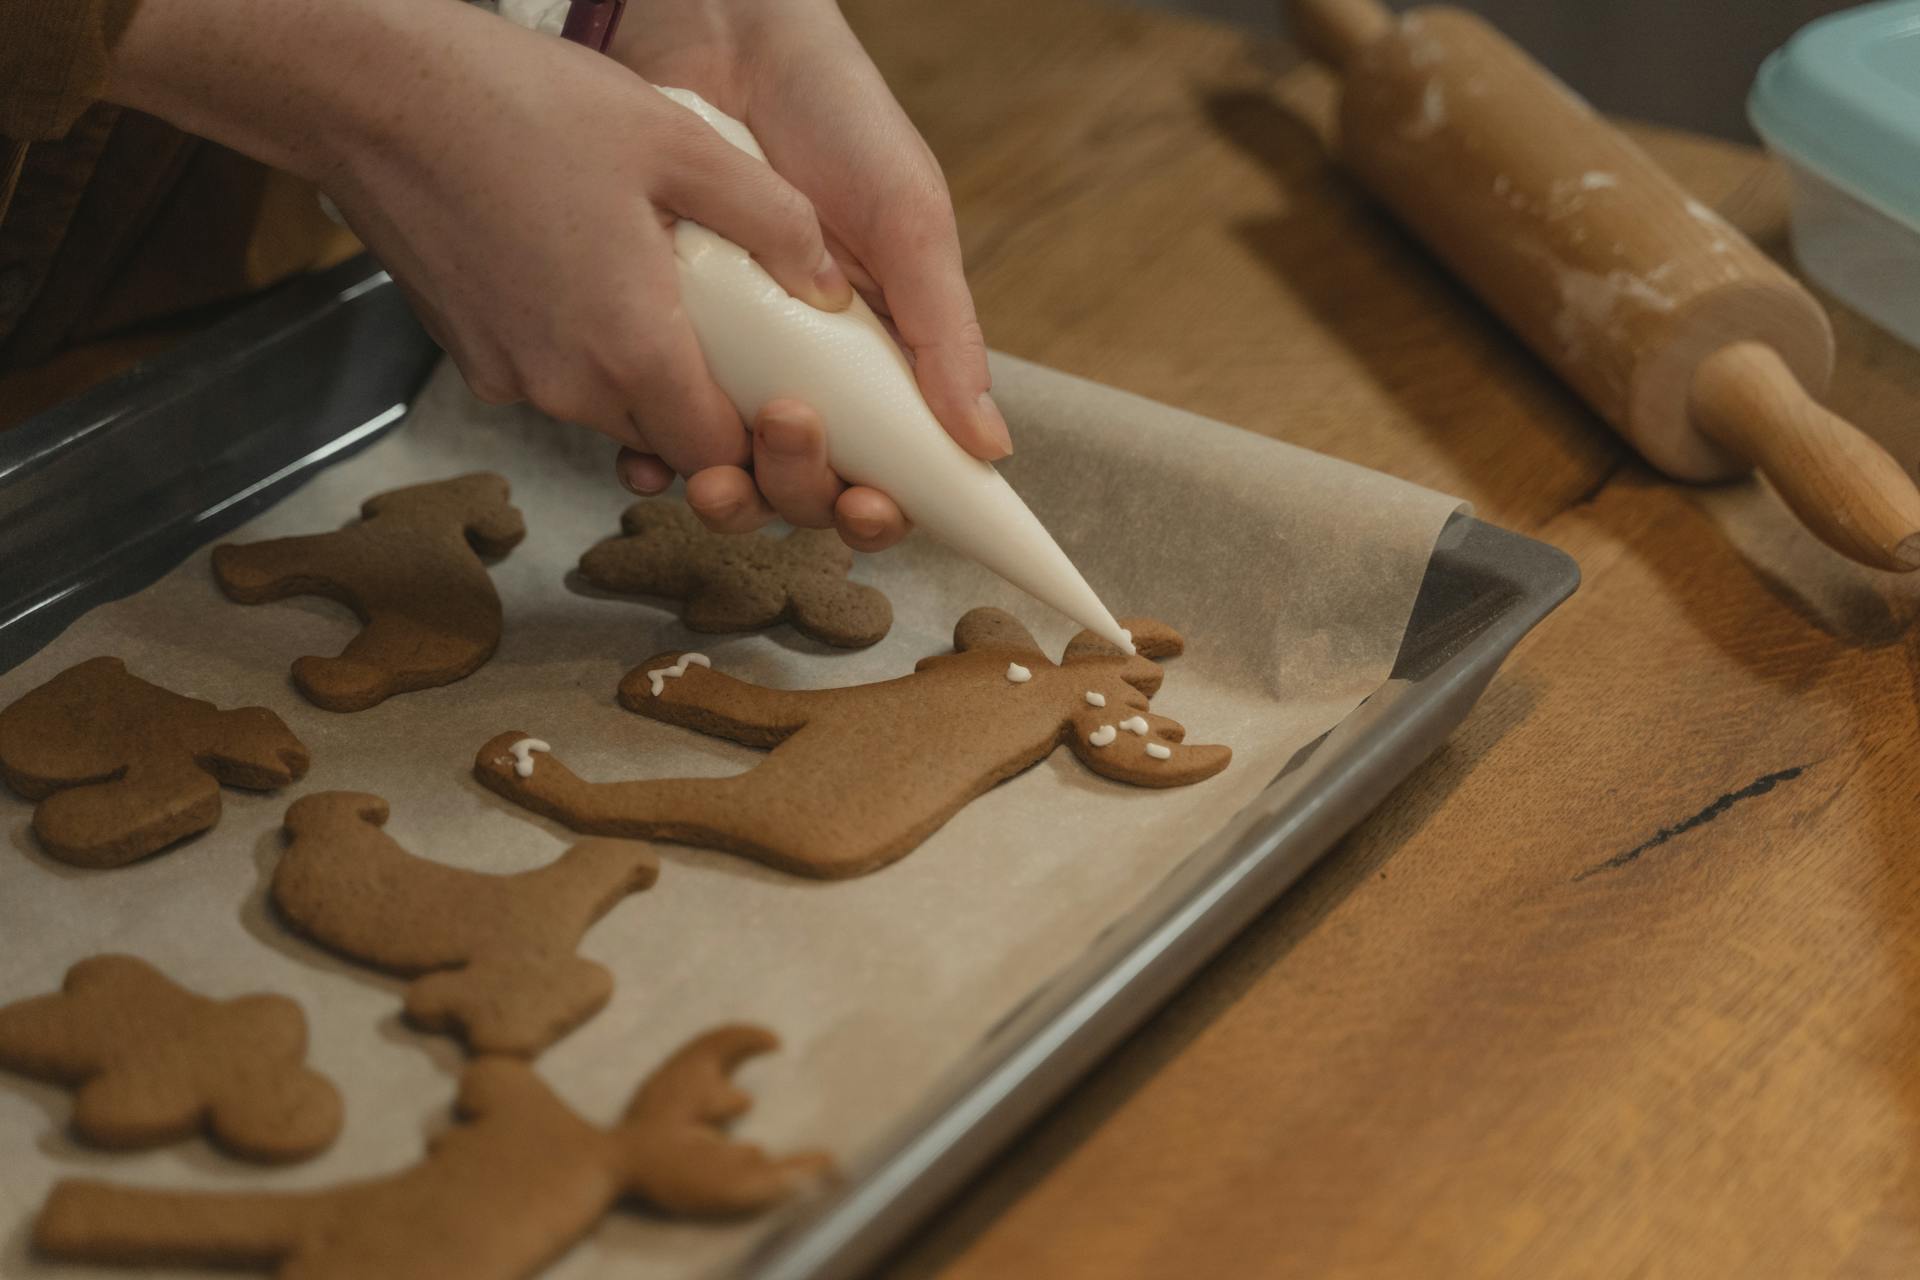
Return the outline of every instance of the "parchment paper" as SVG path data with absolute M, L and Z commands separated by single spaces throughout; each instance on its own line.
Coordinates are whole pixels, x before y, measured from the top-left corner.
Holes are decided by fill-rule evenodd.
M 1149 792 L 1096 778 L 1065 751 L 972 804 L 906 860 L 863 879 L 822 884 L 789 878 L 729 856 L 665 845 L 659 885 L 622 903 L 587 936 L 583 951 L 616 974 L 611 1006 L 538 1060 L 544 1076 L 589 1119 L 610 1124 L 641 1077 L 684 1039 L 717 1023 L 746 1019 L 776 1029 L 786 1046 L 741 1075 L 758 1102 L 740 1131 L 778 1150 L 823 1146 L 850 1168 L 995 1021 L 1076 956 L 1273 776 L 1296 748 L 1334 724 L 1387 676 L 1437 533 L 1456 501 L 1384 476 L 1011 359 L 995 358 L 996 391 L 1019 444 L 1005 471 L 1117 613 L 1158 615 L 1189 638 L 1153 706 L 1187 725 L 1190 740 L 1231 744 L 1236 760 L 1225 774 L 1192 788 Z M 0 797 L 0 1002 L 54 989 L 71 963 L 101 950 L 136 953 L 205 995 L 276 989 L 300 1001 L 310 1020 L 313 1063 L 343 1088 L 347 1127 L 334 1149 L 301 1167 L 262 1170 L 223 1158 L 197 1140 L 138 1156 L 94 1153 L 67 1137 L 70 1094 L 8 1076 L 0 1087 L 0 1269 L 9 1275 L 86 1275 L 29 1257 L 28 1223 L 55 1178 L 78 1173 L 162 1186 L 295 1188 L 381 1174 L 417 1161 L 425 1135 L 444 1125 L 462 1057 L 452 1040 L 411 1032 L 396 1017 L 400 983 L 334 958 L 285 932 L 262 897 L 281 844 L 278 819 L 293 796 L 329 789 L 369 790 L 392 801 L 391 833 L 412 852 L 483 871 L 519 871 L 552 859 L 573 837 L 482 790 L 468 772 L 477 746 L 510 727 L 540 736 L 587 778 L 726 774 L 751 765 L 759 753 L 636 717 L 613 701 L 618 678 L 657 651 L 690 646 L 743 678 L 815 688 L 891 677 L 950 645 L 952 624 L 971 605 L 997 604 L 1017 612 L 1055 656 L 1073 625 L 920 536 L 854 570 L 892 596 L 898 621 L 880 646 L 848 655 L 780 631 L 756 636 L 694 636 L 664 604 L 591 594 L 568 579 L 581 551 L 616 530 L 628 496 L 612 482 L 607 444 L 526 411 L 480 406 L 444 366 L 396 433 L 318 478 L 233 536 L 241 541 L 338 527 L 375 491 L 484 468 L 508 474 L 531 533 L 493 572 L 506 605 L 507 632 L 497 657 L 470 679 L 343 717 L 305 704 L 287 679 L 293 656 L 334 652 L 354 628 L 345 610 L 313 600 L 241 608 L 218 596 L 203 550 L 143 594 L 98 608 L 0 683 L 7 702 L 87 656 L 119 654 L 137 674 L 226 706 L 272 706 L 311 748 L 315 766 L 301 785 L 267 797 L 227 789 L 216 830 L 128 869 L 84 873 L 47 859 L 34 845 L 26 802 Z M 552 1270 L 559 1277 L 721 1274 L 801 1206 L 745 1224 L 683 1224 L 618 1212 Z

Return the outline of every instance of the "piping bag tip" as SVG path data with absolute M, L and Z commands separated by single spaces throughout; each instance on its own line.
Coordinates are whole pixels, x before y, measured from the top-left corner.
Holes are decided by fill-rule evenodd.
M 1132 656 L 1137 651 L 1128 635 L 1045 528 L 994 467 L 962 450 L 929 408 L 903 351 L 858 294 L 844 310 L 825 313 L 789 296 L 743 248 L 684 218 L 673 230 L 681 302 L 713 377 L 745 419 L 774 398 L 796 397 L 811 404 L 826 425 L 827 462 L 843 479 L 888 493 L 914 525 Z M 737 148 L 762 161 L 766 158 L 748 128 L 688 90 L 659 86 L 660 91 L 701 117 Z
M 1003 479 L 997 487 L 1000 510 L 991 532 L 983 536 L 978 526 L 968 529 L 969 537 L 943 539 L 1045 605 L 1050 606 L 1131 658 L 1138 653 L 1130 631 L 1121 625 L 1059 545 Z M 980 510 L 990 510 L 989 504 L 982 500 Z

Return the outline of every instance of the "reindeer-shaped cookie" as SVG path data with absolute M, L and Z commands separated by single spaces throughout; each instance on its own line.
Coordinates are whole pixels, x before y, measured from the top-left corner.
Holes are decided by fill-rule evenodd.
M 605 540 L 581 555 L 580 570 L 585 579 L 608 590 L 662 596 L 685 601 L 683 621 L 690 630 L 719 633 L 751 631 L 790 621 L 797 630 L 819 641 L 845 648 L 867 647 L 883 638 L 892 625 L 892 607 L 885 594 L 848 579 L 854 555 L 833 531 L 799 529 L 778 540 L 759 534 L 717 534 L 705 528 L 685 505 L 659 499 L 632 504 L 622 515 L 624 536 Z
M 1163 676 L 1153 659 L 1181 652 L 1180 636 L 1152 619 L 1128 620 L 1139 656 L 1129 657 L 1087 631 L 1073 638 L 1058 666 L 1046 658 L 1023 625 L 1002 610 L 982 608 L 966 613 L 955 629 L 955 653 L 921 660 L 912 675 L 881 683 L 817 691 L 787 691 L 751 685 L 712 670 L 701 654 L 665 653 L 629 673 L 620 686 L 620 702 L 646 716 L 772 751 L 763 762 L 735 777 L 588 783 L 547 755 L 523 773 L 502 760 L 521 733 L 501 734 L 478 751 L 475 774 L 493 791 L 583 832 L 662 839 L 738 852 L 793 873 L 839 878 L 869 872 L 909 852 L 969 801 L 1067 744 L 1087 767 L 1108 778 L 1150 788 L 1187 785 L 1217 774 L 1232 758 L 1226 746 L 1185 746 L 1183 726 L 1147 710 Z
M 120 867 L 215 825 L 221 813 L 220 784 L 267 791 L 301 778 L 309 766 L 309 753 L 276 714 L 260 706 L 221 711 L 208 701 L 182 696 L 131 675 L 119 658 L 98 657 L 66 670 L 0 712 L 0 775 L 21 797 L 38 801 L 32 825 L 48 854 L 79 867 Z
M 486 1058 L 467 1067 L 456 1107 L 464 1122 L 435 1139 L 422 1163 L 395 1175 L 319 1191 L 193 1192 L 146 1190 L 72 1179 L 56 1186 L 35 1225 L 34 1243 L 59 1259 L 144 1266 L 242 1266 L 271 1271 L 287 1280 L 514 1280 L 559 1257 L 621 1200 L 637 1201 L 674 1215 L 735 1215 L 770 1206 L 828 1169 L 822 1155 L 771 1158 L 755 1147 L 727 1140 L 720 1127 L 751 1105 L 728 1077 L 740 1060 L 775 1047 L 774 1037 L 758 1028 L 735 1026 L 708 1032 L 681 1049 L 640 1087 L 619 1124 L 609 1131 L 590 1125 L 557 1099 L 529 1066 L 510 1058 Z
M 342 1101 L 330 1082 L 305 1067 L 306 1023 L 298 1005 L 283 996 L 262 994 L 217 1001 L 189 992 L 137 957 L 103 954 L 80 961 L 68 971 L 61 991 L 0 1007 L 0 1067 L 76 1089 L 73 1128 L 95 1145 L 117 1148 L 148 1147 L 184 1138 L 200 1129 L 236 1155 L 265 1162 L 298 1161 L 329 1146 L 341 1126 Z
M 306 594 L 331 599 L 350 607 L 366 625 L 336 658 L 301 656 L 291 667 L 297 688 L 314 704 L 340 713 L 368 709 L 394 694 L 453 683 L 477 670 L 495 652 L 503 626 L 500 599 L 480 555 L 503 555 L 523 538 L 526 529 L 520 512 L 508 503 L 508 482 L 487 472 L 380 493 L 363 504 L 361 522 L 330 533 L 214 548 L 213 573 L 226 596 L 249 605 Z
M 535 1054 L 601 1009 L 612 994 L 612 978 L 604 967 L 576 956 L 575 947 L 588 928 L 625 896 L 652 885 L 658 862 L 646 847 L 622 840 L 583 840 L 546 867 L 511 876 L 474 872 L 410 855 L 382 829 L 389 812 L 386 801 L 366 793 L 326 792 L 299 798 L 284 815 L 289 847 L 274 871 L 270 893 L 278 910 L 298 931 L 330 948 L 390 972 L 417 977 L 405 994 L 407 1019 L 426 1029 L 459 1032 L 474 1053 Z

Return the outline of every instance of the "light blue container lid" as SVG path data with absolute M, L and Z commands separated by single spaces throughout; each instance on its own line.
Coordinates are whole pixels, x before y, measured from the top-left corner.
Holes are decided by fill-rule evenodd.
M 1748 102 L 1749 120 L 1770 147 L 1892 218 L 1920 231 L 1920 0 L 1889 0 L 1837 13 L 1806 26 L 1763 63 Z

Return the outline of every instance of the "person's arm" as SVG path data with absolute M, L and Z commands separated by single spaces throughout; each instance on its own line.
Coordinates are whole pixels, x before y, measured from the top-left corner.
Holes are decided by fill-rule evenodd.
M 456 0 L 144 0 L 114 52 L 106 94 L 316 182 L 398 280 L 479 395 L 497 402 L 525 399 L 555 417 L 588 425 L 685 473 L 747 460 L 751 446 L 738 416 L 708 375 L 690 327 L 679 310 L 671 241 L 663 224 L 688 215 L 748 248 L 788 291 L 821 307 L 841 307 L 851 295 L 806 197 L 611 60 L 558 40 L 528 32 Z

